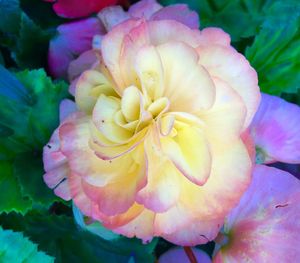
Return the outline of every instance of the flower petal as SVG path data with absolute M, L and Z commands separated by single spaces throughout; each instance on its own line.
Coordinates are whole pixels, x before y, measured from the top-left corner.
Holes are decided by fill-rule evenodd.
M 289 103 L 278 97 L 265 94 L 262 94 L 262 98 L 260 106 L 255 116 L 251 125 L 250 130 L 255 142 L 256 147 L 260 149 L 267 156 L 264 156 L 266 163 L 277 161 L 289 163 L 300 163 L 300 107 L 294 104 Z
M 137 237 L 143 240 L 144 243 L 147 243 L 151 241 L 153 237 L 153 223 L 155 216 L 155 215 L 151 210 L 145 209 L 138 216 L 127 224 L 124 225 L 120 227 L 114 229 L 114 232 L 124 235 L 130 238 Z
M 80 77 L 76 83 L 75 98 L 76 103 L 79 109 L 89 114 L 91 114 L 99 96 L 102 94 L 108 96 L 117 96 L 115 91 L 114 91 L 113 87 L 106 77 L 101 73 L 95 70 L 88 70 L 83 73 Z
M 163 8 L 154 13 L 151 17 L 152 20 L 174 20 L 186 25 L 187 26 L 192 29 L 198 29 L 200 24 L 199 19 L 197 12 L 193 11 L 190 10 L 187 5 L 183 4 L 174 4 L 176 5 L 171 5 Z
M 137 194 L 136 199 L 138 203 L 143 204 L 147 208 L 153 211 L 158 212 L 163 212 L 167 210 L 174 205 L 175 205 L 178 199 L 180 191 L 180 184 L 179 178 L 180 174 L 175 167 L 163 154 L 159 148 L 159 145 L 157 145 L 158 136 L 158 132 L 156 129 L 152 129 L 152 130 L 147 136 L 144 142 L 145 151 L 147 158 L 148 165 L 147 170 L 147 184 Z
M 139 50 L 139 51 L 136 55 L 136 60 L 135 69 L 138 74 L 142 87 L 144 96 L 147 96 L 154 101 L 162 97 L 163 91 L 163 69 L 161 60 L 159 54 L 154 46 L 145 46 Z
M 62 100 L 59 107 L 60 107 L 60 111 L 59 115 L 60 119 L 60 123 L 64 122 L 62 121 L 64 120 L 74 112 L 78 111 L 77 110 L 76 103 L 71 100 L 67 99 L 63 99 L 65 100 Z
M 249 156 L 246 148 L 244 144 L 241 140 L 231 141 L 229 145 L 225 139 L 222 145 L 218 142 L 210 142 L 210 151 L 212 158 L 212 166 L 210 175 L 206 183 L 200 187 L 183 178 L 184 182 L 182 182 L 182 194 L 180 199 L 184 206 L 195 214 L 198 214 L 200 220 L 208 221 L 208 220 L 225 217 L 234 206 L 236 206 L 242 195 L 248 186 L 250 182 L 252 170 L 252 161 Z
M 204 135 L 199 128 L 187 126 L 182 128 L 176 129 L 176 120 L 174 126 L 178 133 L 174 137 L 166 136 L 161 138 L 161 143 L 163 152 L 167 155 L 174 164 L 178 170 L 192 182 L 200 186 L 204 184 L 207 180 L 210 174 L 211 168 L 211 157 L 209 147 L 205 138 Z
M 70 62 L 82 53 L 92 48 L 92 40 L 94 35 L 104 33 L 104 28 L 96 18 L 90 18 L 82 20 L 61 25 L 57 28 L 58 34 L 55 38 L 50 41 L 49 51 L 48 56 L 49 69 L 51 74 L 56 78 L 61 77 L 67 78 L 67 73 L 68 67 Z
M 114 160 L 106 161 L 99 159 L 89 147 L 88 143 L 90 138 L 89 121 L 84 117 L 75 121 L 64 123 L 59 129 L 61 140 L 61 145 L 62 152 L 67 156 L 71 172 L 79 175 L 85 180 L 81 182 L 81 189 L 85 192 L 87 197 L 97 204 L 99 211 L 109 216 L 125 212 L 129 209 L 134 202 L 137 190 L 144 186 L 144 182 L 146 166 L 145 160 L 141 151 L 135 154 L 125 155 Z M 125 181 L 130 182 L 130 186 L 125 190 L 123 186 Z M 127 172 L 125 177 L 123 170 Z
M 199 111 L 198 116 L 204 123 L 203 128 L 205 133 L 208 137 L 209 141 L 220 142 L 222 145 L 225 137 L 228 144 L 232 140 L 236 140 L 241 134 L 246 115 L 246 107 L 238 93 L 233 89 L 225 82 L 217 78 L 213 79 L 216 89 L 216 95 L 214 103 L 212 107 L 206 111 L 204 110 Z
M 121 6 L 110 6 L 112 7 L 107 7 L 101 10 L 97 15 L 103 24 L 107 32 L 111 31 L 112 28 L 117 25 L 129 19 L 129 17 L 128 13 L 125 12 Z
M 209 45 L 205 46 L 200 46 L 198 49 L 200 59 L 199 63 L 205 67 L 208 71 L 211 76 L 218 78 L 230 85 L 242 98 L 247 108 L 247 113 L 245 122 L 244 129 L 248 127 L 258 107 L 260 99 L 260 93 L 258 85 L 257 73 L 250 65 L 243 55 L 239 54 L 236 50 L 231 47 L 227 47 L 219 45 Z
M 213 240 L 217 235 L 224 221 L 224 217 L 220 219 L 210 220 L 208 221 L 194 220 L 187 225 L 183 228 L 173 233 L 168 235 L 164 235 L 163 237 L 170 242 L 183 246 L 194 246 L 207 243 Z
M 225 233 L 229 233 L 229 243 L 222 248 L 218 253 L 216 262 L 295 262 L 299 259 L 300 253 L 299 246 L 295 245 L 299 243 L 300 219 L 299 221 L 300 208 L 299 204 L 300 200 L 300 181 L 288 173 L 284 172 L 280 170 L 262 165 L 257 165 L 254 171 L 253 178 L 250 186 L 242 198 L 238 206 L 234 208 L 228 217 L 224 228 Z
M 189 46 L 180 42 L 171 42 L 156 47 L 160 55 L 163 66 L 164 74 L 164 96 L 170 100 L 170 111 L 179 111 L 193 113 L 202 109 L 206 109 L 211 107 L 215 98 L 215 88 L 212 80 L 207 72 L 202 66 L 198 65 L 198 54 Z M 188 93 L 186 87 L 190 88 Z
M 88 50 L 88 51 L 83 52 L 78 58 L 70 62 L 68 69 L 68 78 L 70 82 L 77 78 L 86 70 L 91 69 L 91 68 L 97 61 L 97 55 L 96 51 L 92 50 Z
M 67 18 L 75 18 L 84 17 L 90 15 L 90 14 L 98 12 L 103 8 L 109 5 L 113 5 L 117 3 L 117 0 L 84 0 L 86 1 L 78 0 L 58 0 L 53 6 L 53 8 L 57 15 Z
M 230 35 L 223 31 L 222 29 L 218 28 L 210 27 L 208 27 L 201 30 L 201 36 L 199 45 L 202 46 L 217 45 L 228 46 L 229 48 L 231 39 L 230 40 Z
M 156 0 L 142 0 L 138 2 L 130 6 L 130 7 L 128 11 L 129 15 L 134 18 L 144 18 L 149 19 L 154 13 L 162 8 L 163 7 L 159 4 L 158 4 Z

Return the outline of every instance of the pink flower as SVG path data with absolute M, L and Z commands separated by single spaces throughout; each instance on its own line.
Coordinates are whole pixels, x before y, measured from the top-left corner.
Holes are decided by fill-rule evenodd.
M 49 48 L 48 59 L 49 70 L 52 76 L 56 77 L 62 77 L 67 78 L 67 70 L 71 61 L 73 60 L 85 51 L 92 49 L 92 40 L 94 35 L 98 34 L 102 34 L 106 31 L 103 26 L 97 18 L 89 18 L 83 20 L 69 23 L 62 25 L 57 28 L 58 36 L 51 40 Z
M 190 261 L 183 248 L 173 248 L 169 250 L 162 255 L 160 257 L 158 261 L 160 263 L 190 263 Z M 192 250 L 196 258 L 199 263 L 210 263 L 212 262 L 208 255 L 204 252 L 201 250 L 196 248 L 192 248 Z
M 87 16 L 93 14 L 91 13 L 96 13 L 107 6 L 114 5 L 122 1 L 112 0 L 83 0 L 85 1 L 79 0 L 45 0 L 43 1 L 51 2 L 55 2 L 53 6 L 53 8 L 57 15 L 67 18 L 78 18 Z
M 142 19 L 133 19 L 115 26 L 103 39 L 99 52 L 101 63 L 86 71 L 80 76 L 76 86 L 75 99 L 78 110 L 63 121 L 44 150 L 45 183 L 64 199 L 72 199 L 74 203 L 83 213 L 117 233 L 130 237 L 136 236 L 148 242 L 154 236 L 161 236 L 175 244 L 190 245 L 205 243 L 215 238 L 226 216 L 237 203 L 249 184 L 253 165 L 250 154 L 253 150 L 247 140 L 247 129 L 259 104 L 260 95 L 257 83 L 257 75 L 244 57 L 231 47 L 229 36 L 220 29 L 210 28 L 200 31 L 173 20 L 146 21 Z
M 229 262 L 245 262 L 254 263 L 258 262 L 262 263 L 266 262 L 297 262 L 300 256 L 300 249 L 298 245 L 300 241 L 299 230 L 300 232 L 300 181 L 291 175 L 278 169 L 264 166 L 257 165 L 254 171 L 253 178 L 250 186 L 242 198 L 238 206 L 234 208 L 225 221 L 223 237 L 220 235 L 217 240 L 222 243 L 222 238 L 224 242 L 213 261 L 216 263 Z
M 271 163 L 276 161 L 290 163 L 300 163 L 300 108 L 296 105 L 289 103 L 278 97 L 265 94 L 262 94 L 262 98 L 260 106 L 250 127 L 252 137 L 253 137 L 257 150 L 257 158 L 259 163 Z
M 98 14 L 98 18 L 90 18 L 62 25 L 57 28 L 58 33 L 56 37 L 51 40 L 49 49 L 48 62 L 50 74 L 56 78 L 62 77 L 67 78 L 68 67 L 72 61 L 88 50 L 91 55 L 92 44 L 92 40 L 95 35 L 99 36 L 100 39 L 116 25 L 130 18 L 142 18 L 150 20 L 154 20 L 171 19 L 176 20 L 185 24 L 192 28 L 199 28 L 199 21 L 197 13 L 193 11 L 190 11 L 186 5 L 175 5 L 164 8 L 154 0 L 143 0 L 131 6 L 128 12 L 124 11 L 121 6 L 114 6 L 105 8 Z M 54 7 L 62 9 L 66 7 L 74 7 L 75 5 L 69 5 L 74 0 L 64 1 L 62 0 L 55 3 Z M 89 58 L 86 62 L 86 56 L 75 64 L 81 69 L 82 68 L 81 64 L 86 64 L 91 61 Z M 78 71 L 74 65 L 69 70 L 69 80 L 72 81 L 74 80 L 72 71 Z M 76 10 L 86 10 L 82 6 L 82 4 L 89 6 L 89 4 L 85 1 L 81 1 L 81 4 L 76 6 Z M 93 44 L 96 46 L 100 46 L 101 42 Z M 103 6 L 103 0 L 99 2 Z M 98 1 L 89 1 L 94 3 Z M 96 55 L 93 56 L 96 60 Z

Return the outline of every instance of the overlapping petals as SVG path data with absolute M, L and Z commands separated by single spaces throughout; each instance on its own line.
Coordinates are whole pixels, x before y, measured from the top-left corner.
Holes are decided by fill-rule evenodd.
M 93 55 L 92 45 L 96 50 L 100 47 L 103 36 L 115 26 L 131 18 L 137 19 L 139 18 L 147 20 L 176 20 L 190 27 L 195 29 L 199 27 L 199 19 L 196 12 L 189 10 L 188 6 L 182 4 L 163 7 L 154 0 L 143 0 L 131 6 L 127 12 L 120 6 L 108 6 L 116 3 L 119 1 L 81 1 L 81 3 L 76 3 L 79 1 L 70 0 L 66 1 L 62 0 L 54 3 L 54 9 L 66 16 L 77 17 L 84 13 L 89 14 L 93 12 L 99 12 L 97 18 L 92 18 L 81 20 L 75 22 L 62 25 L 57 28 L 57 36 L 51 40 L 49 50 L 49 57 L 48 61 L 50 73 L 56 78 L 61 77 L 68 77 L 70 81 L 74 81 L 74 72 L 82 71 L 83 66 L 87 65 L 92 66 L 91 61 L 93 62 L 98 59 Z M 76 63 L 70 63 L 74 60 L 78 58 L 80 56 Z
M 95 17 L 86 19 L 61 25 L 57 29 L 57 36 L 53 39 L 50 42 L 48 57 L 48 64 L 51 75 L 57 78 L 60 77 L 67 78 L 67 72 L 70 62 L 72 61 L 85 51 L 92 49 L 92 42 L 94 35 L 99 34 L 103 34 L 105 30 L 102 24 Z
M 257 162 L 262 163 L 282 162 L 287 163 L 300 163 L 300 107 L 294 104 L 289 103 L 278 97 L 265 94 L 262 94 L 262 98 L 260 106 L 251 125 L 251 134 L 255 142 L 257 150 Z
M 234 208 L 226 220 L 223 233 L 225 236 L 219 236 L 217 240 L 223 244 L 213 261 L 217 263 L 226 262 L 234 263 L 237 262 L 260 262 L 264 263 L 271 262 L 296 262 L 300 255 L 299 240 L 300 220 L 299 222 L 300 208 L 299 204 L 300 198 L 300 181 L 291 175 L 275 168 L 257 165 L 254 171 L 253 178 L 250 186 L 242 198 L 238 206 Z
M 161 236 L 174 243 L 182 245 L 197 245 L 214 239 L 222 225 L 225 217 L 238 202 L 250 182 L 253 163 L 251 157 L 251 144 L 244 144 L 244 135 L 259 103 L 260 94 L 258 89 L 256 74 L 244 57 L 231 47 L 228 35 L 219 29 L 210 28 L 201 32 L 176 21 L 168 20 L 159 20 L 131 19 L 116 26 L 103 38 L 99 53 L 100 63 L 92 69 L 85 71 L 78 79 L 75 91 L 75 99 L 78 111 L 66 118 L 56 132 L 55 141 L 55 149 L 64 161 L 60 163 L 53 160 L 53 150 L 44 149 L 44 158 L 46 171 L 45 180 L 49 187 L 57 189 L 63 183 L 68 186 L 66 198 L 72 198 L 76 206 L 86 215 L 98 220 L 106 227 L 118 233 L 131 237 L 135 236 L 146 241 L 150 240 L 155 236 Z M 57 175 L 54 169 L 65 167 L 65 174 Z M 216 64 L 216 54 L 220 55 L 219 65 Z M 54 166 L 47 166 L 51 162 L 55 162 Z M 230 63 L 236 65 L 229 68 Z

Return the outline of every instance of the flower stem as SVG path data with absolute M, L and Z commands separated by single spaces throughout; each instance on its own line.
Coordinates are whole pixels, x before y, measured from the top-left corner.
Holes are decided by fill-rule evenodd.
M 198 263 L 198 262 L 191 248 L 191 247 L 186 246 L 184 247 L 183 247 L 185 252 L 189 259 L 190 263 Z

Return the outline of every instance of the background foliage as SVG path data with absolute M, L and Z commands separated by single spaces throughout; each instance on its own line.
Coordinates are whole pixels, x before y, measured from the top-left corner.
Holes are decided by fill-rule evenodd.
M 68 97 L 67 84 L 61 80 L 53 80 L 47 76 L 47 52 L 49 41 L 56 33 L 56 26 L 67 21 L 56 16 L 49 3 L 36 0 L 1 0 L 0 5 L 0 166 L 0 228 L 0 262 L 154 262 L 155 258 L 173 245 L 161 239 L 144 246 L 139 240 L 125 238 L 109 233 L 104 229 L 100 237 L 79 226 L 73 219 L 72 204 L 59 199 L 45 185 L 43 181 L 42 149 L 58 124 L 58 106 L 61 100 Z M 258 73 L 261 91 L 271 94 L 275 94 L 300 105 L 300 31 L 300 1 L 268 0 L 161 0 L 161 4 L 166 5 L 178 3 L 186 3 L 200 14 L 201 27 L 214 26 L 222 28 L 231 35 L 233 44 L 239 52 L 244 54 Z M 213 242 L 201 247 L 211 254 L 213 247 Z

